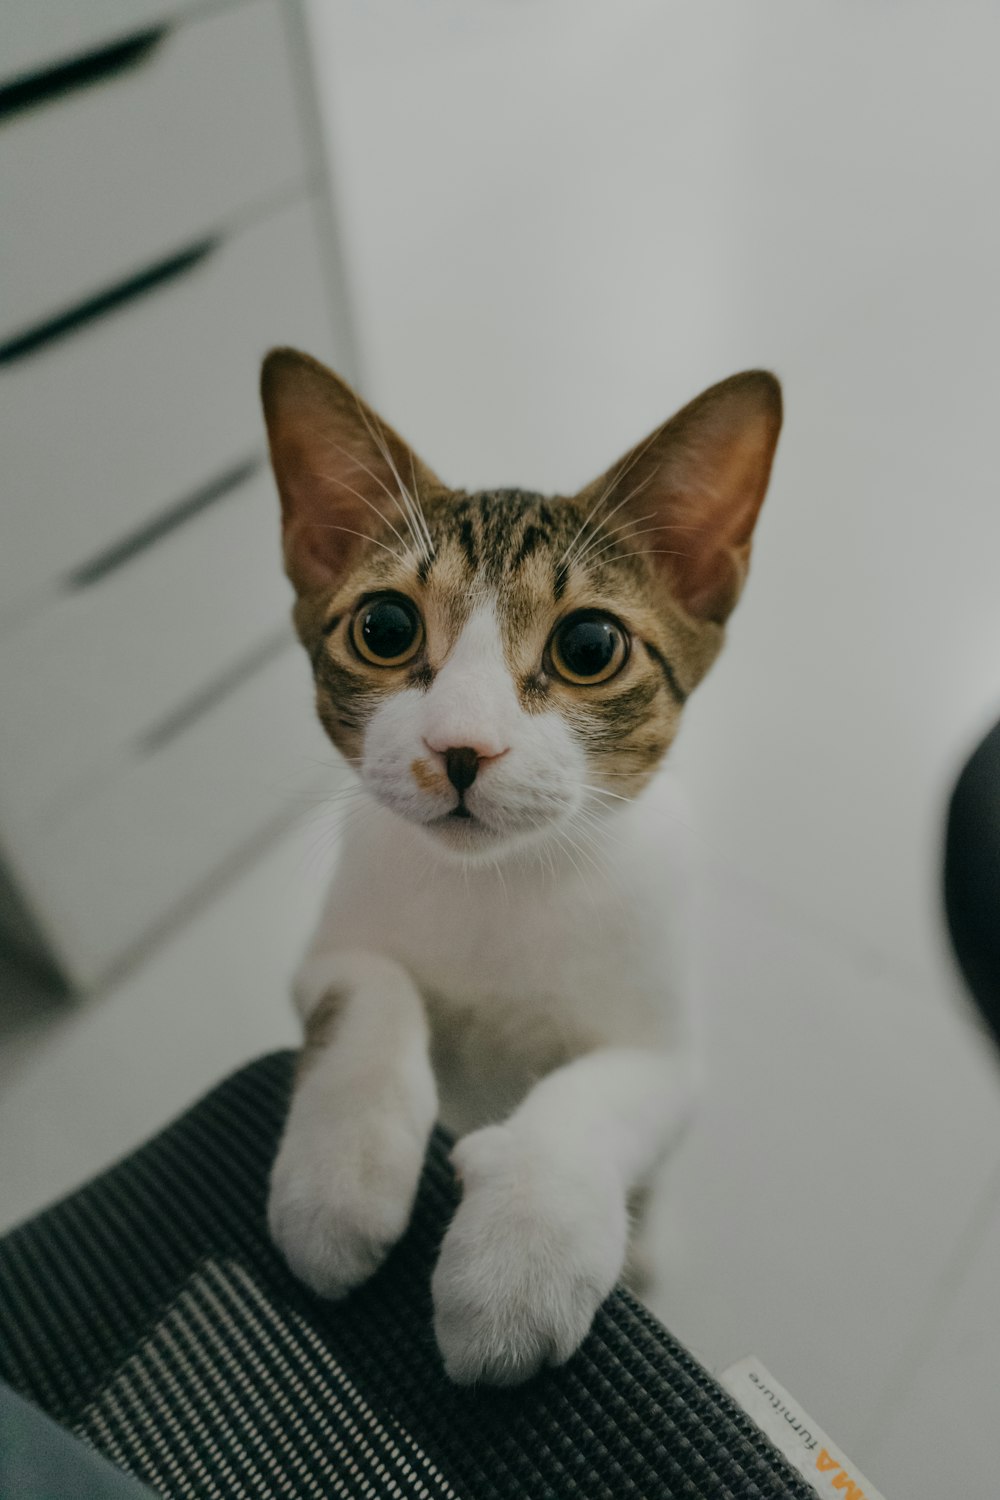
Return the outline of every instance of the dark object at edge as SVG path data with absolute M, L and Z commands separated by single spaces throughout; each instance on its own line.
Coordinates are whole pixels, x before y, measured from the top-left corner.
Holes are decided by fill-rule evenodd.
M 996 1040 L 1000 1045 L 1000 722 L 972 754 L 960 776 L 951 799 L 947 822 L 944 882 L 945 907 L 952 940 L 964 977 Z

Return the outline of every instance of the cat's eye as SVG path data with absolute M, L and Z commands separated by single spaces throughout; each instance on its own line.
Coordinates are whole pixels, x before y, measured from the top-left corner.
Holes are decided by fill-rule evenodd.
M 401 666 L 414 657 L 422 645 L 424 633 L 422 621 L 416 606 L 402 595 L 386 594 L 367 600 L 355 613 L 351 628 L 351 638 L 357 652 L 366 661 L 381 666 Z
M 613 617 L 598 611 L 580 611 L 569 616 L 558 625 L 549 643 L 549 657 L 556 673 L 571 684 L 588 685 L 607 681 L 622 669 L 628 656 L 628 639 L 623 628 Z

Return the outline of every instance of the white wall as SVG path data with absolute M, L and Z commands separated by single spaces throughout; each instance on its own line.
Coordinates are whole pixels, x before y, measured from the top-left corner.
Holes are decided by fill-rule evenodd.
M 942 807 L 957 759 L 1000 707 L 1000 509 L 994 476 L 1000 222 L 996 185 L 998 7 L 882 4 L 801 5 L 800 0 L 656 1 L 314 0 L 316 58 L 323 73 L 368 391 L 447 479 L 563 487 L 579 484 L 700 387 L 745 364 L 771 364 L 786 382 L 787 425 L 749 592 L 734 624 L 728 654 L 692 707 L 677 758 L 699 795 L 711 847 L 819 922 L 942 989 L 952 980 L 938 932 L 938 860 Z

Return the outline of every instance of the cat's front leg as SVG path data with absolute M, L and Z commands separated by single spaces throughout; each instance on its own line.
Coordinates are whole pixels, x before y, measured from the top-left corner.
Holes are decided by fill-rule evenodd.
M 627 1194 L 661 1156 L 691 1109 L 691 1073 L 682 1060 L 634 1048 L 607 1048 L 576 1060 L 545 1077 L 504 1124 L 485 1127 L 460 1140 L 453 1158 L 462 1181 L 463 1200 L 446 1235 L 433 1279 L 435 1330 L 447 1373 L 459 1383 L 517 1384 L 547 1365 L 567 1361 L 587 1334 L 595 1313 L 622 1273 L 628 1238 Z
M 428 1027 L 420 995 L 406 972 L 397 963 L 366 951 L 314 955 L 297 979 L 296 992 L 307 1030 L 288 1117 L 271 1177 L 268 1213 L 270 1233 L 295 1275 L 320 1294 L 337 1298 L 369 1278 L 408 1225 L 429 1135 L 437 1112 L 437 1094 L 428 1051 Z

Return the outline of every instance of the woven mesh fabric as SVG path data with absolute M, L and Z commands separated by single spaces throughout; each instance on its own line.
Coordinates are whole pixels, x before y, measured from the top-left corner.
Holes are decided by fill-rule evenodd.
M 429 1284 L 433 1260 L 457 1198 L 443 1135 L 432 1142 L 411 1229 L 375 1278 L 341 1304 L 322 1303 L 296 1283 L 268 1243 L 264 1214 L 267 1179 L 288 1099 L 294 1056 L 283 1052 L 260 1060 L 230 1078 L 159 1136 L 103 1176 L 0 1241 L 0 1376 L 117 1463 L 166 1495 L 202 1500 L 356 1496 L 422 1500 L 503 1500 L 512 1496 L 622 1500 L 814 1500 L 814 1492 L 797 1477 L 701 1367 L 630 1297 L 618 1292 L 605 1304 L 584 1347 L 569 1364 L 511 1392 L 459 1390 L 443 1377 L 431 1332 Z

